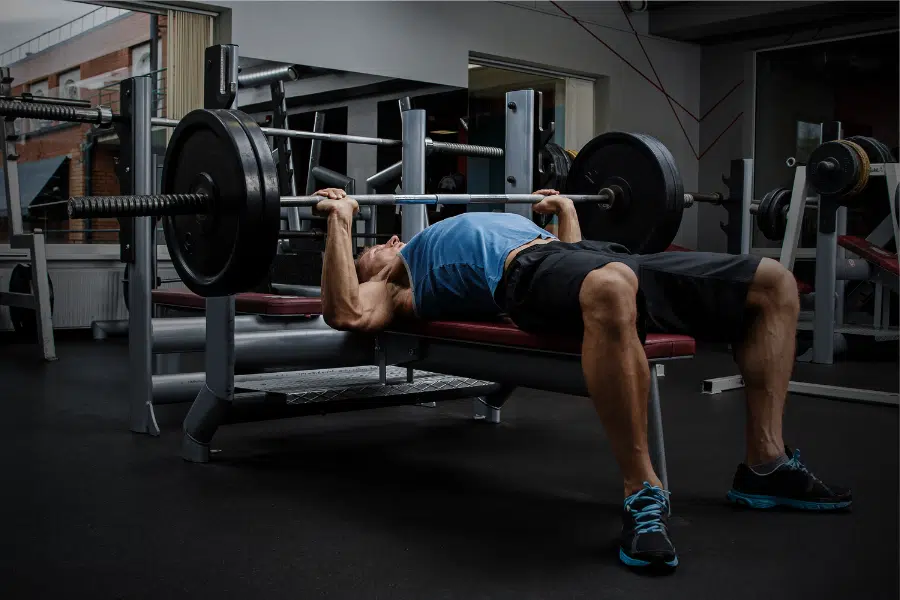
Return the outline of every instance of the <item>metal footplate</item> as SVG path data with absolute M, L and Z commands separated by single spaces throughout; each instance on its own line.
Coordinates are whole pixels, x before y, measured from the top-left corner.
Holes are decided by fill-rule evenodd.
M 288 405 L 326 404 L 371 399 L 373 405 L 406 404 L 482 396 L 497 391 L 498 385 L 490 382 L 423 371 L 414 371 L 412 381 L 408 381 L 408 369 L 401 367 L 387 367 L 383 383 L 377 366 L 271 373 L 264 380 L 258 375 L 245 379 L 240 376 L 235 377 L 235 393 L 265 393 L 267 402 L 283 402 Z

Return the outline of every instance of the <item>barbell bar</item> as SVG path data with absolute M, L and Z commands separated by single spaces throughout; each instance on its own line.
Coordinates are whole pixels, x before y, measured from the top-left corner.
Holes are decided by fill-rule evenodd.
M 205 193 L 182 194 L 99 196 L 72 197 L 66 202 L 69 218 L 106 218 L 136 216 L 152 216 L 156 217 L 214 213 L 218 209 L 212 205 L 213 197 Z M 359 206 L 505 204 L 537 204 L 547 197 L 539 194 L 408 194 L 350 194 Z M 574 203 L 594 203 L 605 209 L 612 209 L 617 202 L 623 202 L 623 191 L 616 186 L 600 189 L 597 194 L 564 194 Z M 318 195 L 304 196 L 281 196 L 280 203 L 282 208 L 313 208 L 328 198 Z M 718 193 L 708 194 L 684 194 L 685 208 L 696 202 L 721 202 L 723 196 Z

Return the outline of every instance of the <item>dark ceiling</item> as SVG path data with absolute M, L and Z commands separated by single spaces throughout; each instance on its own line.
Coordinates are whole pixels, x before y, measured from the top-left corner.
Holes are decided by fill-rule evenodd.
M 897 1 L 767 1 L 754 2 L 746 1 L 675 2 L 649 0 L 649 30 L 651 34 L 694 43 L 709 45 L 818 29 L 836 25 L 851 25 L 861 23 L 872 23 L 872 31 L 897 28 L 900 15 Z

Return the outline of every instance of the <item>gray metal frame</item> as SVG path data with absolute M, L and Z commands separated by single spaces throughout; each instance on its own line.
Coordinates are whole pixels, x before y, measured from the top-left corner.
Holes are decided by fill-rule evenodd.
M 426 116 L 425 111 L 420 109 L 410 109 L 401 111 L 402 133 L 402 158 L 401 173 L 403 194 L 424 194 L 425 190 Z M 422 205 L 404 205 L 402 209 L 401 236 L 402 241 L 407 242 L 415 235 L 427 227 L 427 220 L 426 207 Z
M 35 311 L 36 335 L 39 349 L 44 360 L 50 361 L 57 360 L 50 302 L 50 291 L 45 238 L 41 229 L 35 229 L 31 234 L 24 234 L 23 229 L 20 190 L 18 177 L 16 144 L 18 137 L 15 131 L 14 118 L 2 118 L 4 142 L 2 156 L 0 163 L 4 171 L 4 185 L 9 216 L 9 244 L 11 249 L 28 249 L 32 280 L 32 293 L 21 293 L 0 291 L 0 305 L 20 307 Z M 9 68 L 0 68 L 0 95 L 10 96 L 12 79 Z
M 506 123 L 504 156 L 505 164 L 505 194 L 531 194 L 534 180 L 534 154 L 535 94 L 534 90 L 520 90 L 506 93 Z M 532 217 L 532 209 L 530 205 L 505 204 L 504 211 L 519 214 L 529 219 Z
M 131 266 L 129 285 L 129 350 L 131 374 L 130 387 L 130 427 L 133 432 L 159 435 L 159 428 L 155 417 L 152 400 L 152 331 L 151 327 L 152 311 L 151 292 L 155 277 L 154 268 L 156 249 L 154 233 L 155 219 L 151 217 L 136 217 L 134 221 L 134 262 Z M 122 86 L 122 102 L 130 105 L 130 123 L 134 148 L 132 158 L 133 190 L 135 194 L 152 194 L 154 177 L 152 171 L 151 150 L 152 83 L 149 76 L 127 79 Z

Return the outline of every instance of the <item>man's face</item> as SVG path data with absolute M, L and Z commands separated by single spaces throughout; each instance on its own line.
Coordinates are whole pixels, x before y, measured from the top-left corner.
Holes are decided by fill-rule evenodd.
M 397 236 L 393 236 L 384 244 L 378 245 L 371 247 L 364 252 L 358 260 L 358 267 L 361 283 L 370 279 L 376 275 L 394 260 L 399 252 L 405 245 Z

